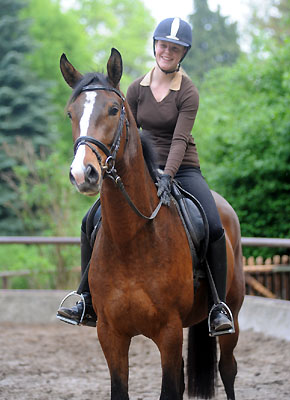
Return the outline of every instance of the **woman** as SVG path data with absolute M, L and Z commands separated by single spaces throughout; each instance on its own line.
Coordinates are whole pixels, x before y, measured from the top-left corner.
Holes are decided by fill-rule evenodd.
M 138 126 L 152 141 L 156 150 L 160 168 L 165 171 L 158 184 L 158 194 L 164 205 L 169 206 L 172 178 L 178 179 L 183 188 L 197 198 L 203 207 L 207 216 L 209 225 L 209 245 L 207 258 L 220 299 L 224 302 L 225 298 L 227 265 L 226 258 L 225 236 L 214 200 L 207 184 L 202 176 L 196 147 L 191 132 L 197 112 L 199 99 L 197 90 L 189 78 L 180 68 L 180 64 L 192 46 L 192 33 L 190 25 L 186 22 L 178 18 L 169 18 L 160 22 L 153 35 L 153 47 L 156 63 L 152 70 L 146 75 L 133 82 L 127 90 L 127 99 Z M 211 315 L 211 334 L 217 334 L 228 333 L 232 328 L 232 324 L 224 310 L 223 305 L 219 304 L 214 309 Z M 83 303 L 79 302 L 72 309 L 62 308 L 57 313 L 80 322 L 83 310 Z M 84 260 L 84 269 L 90 257 L 85 240 L 86 235 L 82 234 L 82 243 L 87 255 L 83 256 Z M 84 289 L 86 303 L 91 307 L 88 284 Z

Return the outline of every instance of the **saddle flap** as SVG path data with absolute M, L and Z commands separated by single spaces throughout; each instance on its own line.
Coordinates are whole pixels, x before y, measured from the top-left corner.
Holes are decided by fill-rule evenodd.
M 178 205 L 183 219 L 191 238 L 196 250 L 197 255 L 202 259 L 204 258 L 207 249 L 208 239 L 208 224 L 206 216 L 204 211 L 201 205 L 196 198 L 189 193 L 183 189 L 175 182 L 173 182 L 172 189 L 172 194 L 176 201 Z

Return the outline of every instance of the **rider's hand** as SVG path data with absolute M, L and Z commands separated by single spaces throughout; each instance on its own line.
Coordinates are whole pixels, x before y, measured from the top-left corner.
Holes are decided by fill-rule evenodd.
M 157 184 L 158 189 L 157 194 L 157 195 L 161 200 L 162 204 L 169 206 L 170 204 L 171 191 L 172 179 L 170 175 L 164 174 L 166 175 L 162 175 Z

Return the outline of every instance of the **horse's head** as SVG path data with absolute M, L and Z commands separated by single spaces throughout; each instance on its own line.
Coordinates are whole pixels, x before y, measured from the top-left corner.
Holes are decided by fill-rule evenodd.
M 124 99 L 119 90 L 119 84 L 122 74 L 122 61 L 120 53 L 116 49 L 112 49 L 107 65 L 107 76 L 97 73 L 91 73 L 83 76 L 76 70 L 63 54 L 60 60 L 60 67 L 64 78 L 68 85 L 73 88 L 73 92 L 68 104 L 67 111 L 68 115 L 72 122 L 72 129 L 74 144 L 75 155 L 70 170 L 70 177 L 71 181 L 81 193 L 88 195 L 96 195 L 100 190 L 103 178 L 108 169 L 113 168 L 118 151 L 121 144 L 121 136 L 122 132 L 125 128 L 125 116 Z

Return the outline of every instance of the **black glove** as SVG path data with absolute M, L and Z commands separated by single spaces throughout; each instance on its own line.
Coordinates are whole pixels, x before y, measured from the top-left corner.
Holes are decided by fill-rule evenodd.
M 172 180 L 170 175 L 164 174 L 166 175 L 162 175 L 157 184 L 158 189 L 157 194 L 157 195 L 161 200 L 162 204 L 167 205 L 165 206 L 170 206 L 171 188 L 172 184 Z

